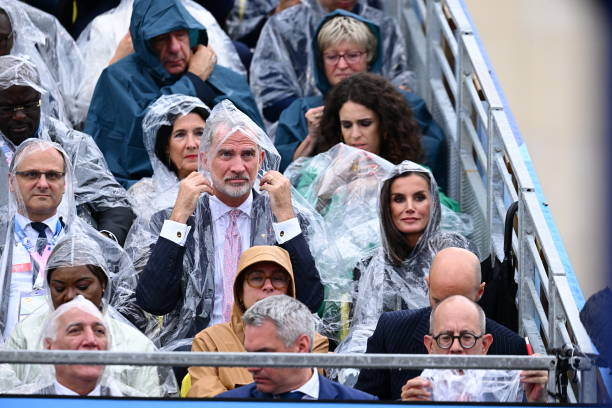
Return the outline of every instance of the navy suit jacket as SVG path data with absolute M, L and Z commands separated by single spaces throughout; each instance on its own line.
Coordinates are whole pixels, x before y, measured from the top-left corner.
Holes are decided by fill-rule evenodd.
M 429 319 L 431 311 L 430 307 L 420 309 L 406 310 L 383 313 L 380 318 L 373 334 L 368 341 L 366 353 L 413 354 L 428 354 L 427 350 L 424 345 L 424 337 L 429 331 Z M 421 370 L 386 370 L 362 369 L 355 388 L 376 395 L 382 400 L 394 400 L 401 398 L 401 388 L 408 380 L 421 374 Z M 489 355 L 527 355 L 525 340 L 509 329 L 487 318 L 486 323 L 486 332 L 492 334 L 493 340 L 488 352 Z
M 332 381 L 319 374 L 319 400 L 374 400 L 378 399 L 376 396 L 354 389 Z M 216 398 L 233 398 L 256 399 L 273 399 L 272 394 L 264 393 L 257 390 L 255 382 L 220 394 Z

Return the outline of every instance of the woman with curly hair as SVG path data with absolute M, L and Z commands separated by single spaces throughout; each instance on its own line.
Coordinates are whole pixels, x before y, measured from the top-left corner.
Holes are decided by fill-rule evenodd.
M 321 120 L 320 131 L 313 150 L 314 154 L 325 152 L 338 143 L 343 143 L 378 155 L 394 164 L 407 160 L 415 162 L 423 162 L 423 150 L 421 139 L 421 132 L 403 95 L 385 79 L 375 74 L 361 73 L 348 78 L 338 84 L 328 95 Z

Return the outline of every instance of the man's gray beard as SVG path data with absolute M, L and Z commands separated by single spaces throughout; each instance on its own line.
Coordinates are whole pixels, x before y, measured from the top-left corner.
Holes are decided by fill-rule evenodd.
M 241 197 L 247 194 L 251 190 L 252 186 L 249 182 L 245 182 L 244 186 L 237 187 L 239 186 L 231 186 L 224 182 L 221 188 L 214 188 L 222 192 L 228 196 L 235 198 Z

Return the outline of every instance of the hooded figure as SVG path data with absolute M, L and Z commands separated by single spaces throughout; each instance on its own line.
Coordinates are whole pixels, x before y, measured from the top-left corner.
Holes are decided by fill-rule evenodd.
M 78 93 L 77 103 L 77 111 L 81 123 L 85 121 L 94 90 L 101 73 L 109 64 L 120 42 L 129 30 L 134 0 L 122 0 L 117 7 L 95 17 L 81 33 L 78 38 L 77 45 L 87 63 L 82 83 Z M 206 28 L 209 43 L 215 51 L 218 58 L 218 64 L 246 76 L 246 71 L 230 39 L 217 22 L 212 14 L 199 4 L 191 0 L 183 0 L 182 3 L 190 14 Z
M 319 94 L 315 80 L 315 67 L 310 63 L 316 59 L 312 57 L 312 49 L 308 47 L 314 42 L 316 29 L 327 12 L 320 4 L 318 0 L 302 0 L 300 4 L 289 8 L 269 19 L 262 30 L 251 65 L 250 74 L 251 87 L 264 118 L 270 122 L 276 122 L 281 112 L 297 98 Z M 387 16 L 381 11 L 366 5 L 364 1 L 357 1 L 352 12 L 376 24 L 381 29 L 382 55 L 380 73 L 396 85 L 403 85 L 413 88 L 412 73 L 408 71 L 405 54 L 406 46 L 397 24 L 391 17 Z
M 49 101 L 48 114 L 57 119 L 69 125 L 76 125 L 82 122 L 77 118 L 75 103 L 77 93 L 81 84 L 84 68 L 84 60 L 74 40 L 55 17 L 25 3 L 11 0 L 0 0 L 0 8 L 6 12 L 12 32 L 12 37 L 6 41 L 13 46 L 5 50 L 0 50 L 0 55 L 27 55 L 38 69 L 40 73 L 42 87 L 49 95 Z M 0 13 L 0 21 L 4 17 Z
M 280 294 L 285 294 L 295 298 L 295 285 L 291 261 L 288 253 L 280 247 L 274 246 L 256 246 L 250 248 L 242 254 L 233 287 L 234 293 L 234 302 L 230 322 L 218 324 L 205 329 L 196 335 L 193 340 L 192 351 L 197 352 L 245 352 L 244 343 L 244 327 L 242 319 L 244 312 L 257 301 L 265 297 Z M 241 385 L 253 383 L 253 377 L 245 367 L 203 367 L 195 366 L 188 368 L 192 384 L 187 397 L 212 397 Z M 288 284 L 282 293 L 273 286 L 272 277 L 264 279 L 264 286 L 258 289 L 246 288 L 257 294 L 254 299 L 246 299 L 244 292 L 246 275 L 254 269 L 252 267 L 263 262 L 273 264 L 288 275 Z M 317 333 L 314 340 L 313 352 L 328 353 L 328 339 Z
M 276 172 L 280 158 L 269 138 L 257 125 L 228 101 L 223 101 L 214 107 L 206 123 L 199 151 L 199 174 L 191 174 L 208 181 L 206 193 L 198 194 L 194 209 L 179 222 L 170 219 L 173 212 L 172 208 L 155 213 L 149 226 L 149 237 L 141 240 L 151 243 L 149 260 L 134 260 L 137 265 L 147 264 L 139 278 L 135 299 L 144 310 L 157 315 L 165 315 L 160 344 L 165 345 L 172 341 L 190 338 L 211 324 L 229 320 L 231 312 L 233 276 L 228 278 L 233 269 L 227 261 L 252 246 L 278 244 L 290 253 L 294 264 L 298 299 L 308 306 L 313 312 L 319 308 L 323 297 L 323 288 L 311 249 L 327 245 L 323 234 L 319 234 L 321 225 L 315 214 L 294 200 L 298 194 L 292 193 L 288 203 L 285 189 L 281 191 L 284 211 L 290 206 L 294 217 L 277 222 L 272 194 L 268 191 L 271 181 L 262 181 L 263 176 L 284 178 Z M 229 234 L 231 221 L 241 237 L 233 242 Z M 226 199 L 231 193 L 237 193 L 233 201 Z
M 372 50 L 373 54 L 367 65 L 367 72 L 381 74 L 384 62 L 383 46 L 380 27 L 375 23 L 361 16 L 339 9 L 325 16 L 317 28 L 312 38 L 311 64 L 316 85 L 321 94 L 298 98 L 281 113 L 276 130 L 274 142 L 281 155 L 281 172 L 292 162 L 296 149 L 308 134 L 308 125 L 305 115 L 308 110 L 324 105 L 324 99 L 328 94 L 332 87 L 324 69 L 323 52 L 317 39 L 322 28 L 331 20 L 340 16 L 355 19 L 365 24 L 376 40 L 376 47 Z M 433 169 L 437 180 L 446 180 L 446 144 L 444 132 L 433 119 L 423 99 L 411 92 L 399 90 L 405 98 L 421 131 L 422 144 L 425 155 L 424 164 Z M 334 43 L 341 43 L 346 39 L 336 38 Z
M 103 313 L 111 335 L 110 348 L 115 351 L 130 352 L 153 352 L 158 350 L 150 340 L 123 317 L 121 312 L 129 316 L 131 312 L 127 309 L 132 293 L 127 284 L 127 279 L 134 279 L 134 270 L 131 262 L 123 250 L 114 243 L 92 234 L 85 225 L 85 230 L 72 231 L 56 245 L 48 261 L 46 275 L 47 303 L 17 325 L 6 344 L 7 349 L 18 350 L 37 350 L 43 347 L 41 329 L 54 310 L 78 294 L 82 294 L 89 300 Z M 154 397 L 173 395 L 177 392 L 176 382 L 173 374 L 169 368 L 150 366 L 112 366 L 107 367 L 107 374 L 113 377 L 118 383 L 128 386 L 140 395 Z M 41 365 L 14 365 L 14 369 L 19 379 L 24 383 L 30 383 L 40 374 Z
M 143 177 L 151 176 L 152 170 L 143 142 L 142 121 L 148 106 L 163 94 L 180 94 L 197 96 L 211 108 L 223 99 L 229 99 L 242 111 L 258 124 L 262 123 L 250 90 L 243 76 L 223 66 L 213 64 L 212 71 L 205 81 L 188 70 L 190 61 L 194 60 L 193 50 L 208 43 L 207 29 L 190 14 L 179 0 L 135 0 L 130 26 L 130 32 L 134 49 L 133 53 L 106 68 L 102 73 L 96 86 L 85 125 L 86 132 L 91 134 L 105 156 L 111 170 L 120 183 L 128 187 Z M 185 52 L 190 53 L 183 62 L 187 64 L 183 72 L 173 75 L 166 69 L 150 43 L 155 37 L 185 29 L 188 36 L 189 48 Z M 109 105 L 117 108 L 109 110 Z M 206 51 L 199 48 L 197 52 Z
M 474 246 L 463 236 L 455 232 L 441 232 L 440 227 L 442 211 L 436 181 L 429 170 L 412 162 L 404 161 L 393 169 L 383 181 L 380 193 L 379 206 L 379 215 L 382 244 L 373 254 L 362 259 L 355 268 L 354 275 L 357 285 L 353 298 L 353 318 L 349 334 L 335 350 L 339 353 L 365 353 L 368 339 L 373 333 L 379 318 L 383 312 L 406 309 L 415 309 L 429 306 L 427 286 L 424 278 L 429 274 L 429 267 L 436 253 L 445 248 L 450 247 L 466 248 L 476 253 Z M 395 180 L 414 176 L 426 179 L 429 189 L 429 201 L 428 216 L 425 227 L 412 248 L 401 238 L 395 234 L 402 234 L 393 224 L 390 205 L 392 201 L 390 190 Z M 341 382 L 352 386 L 357 381 L 358 369 L 342 369 L 339 375 Z
M 95 228 L 122 244 L 126 236 L 133 219 L 133 214 L 127 199 L 125 190 L 113 177 L 99 148 L 89 135 L 72 129 L 49 115 L 49 96 L 42 87 L 37 69 L 27 57 L 8 55 L 0 57 L 0 104 L 6 109 L 5 103 L 10 102 L 27 106 L 19 117 L 11 110 L 9 115 L 1 118 L 0 127 L 4 133 L 0 132 L 0 180 L 8 180 L 4 175 L 16 148 L 27 138 L 34 138 L 56 142 L 66 151 L 73 166 L 76 185 L 74 190 L 78 214 Z M 0 214 L 6 205 L 6 195 L 2 194 L 0 198 Z M 0 181 L 0 191 L 7 188 L 4 181 Z M 13 105 L 8 105 L 9 109 L 14 109 Z

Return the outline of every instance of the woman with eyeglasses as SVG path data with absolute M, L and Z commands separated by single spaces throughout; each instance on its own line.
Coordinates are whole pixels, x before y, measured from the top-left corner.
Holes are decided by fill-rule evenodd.
M 234 303 L 230 322 L 218 324 L 207 328 L 197 334 L 193 340 L 192 351 L 197 352 L 244 352 L 244 329 L 242 321 L 242 316 L 246 310 L 258 301 L 270 296 L 285 295 L 296 297 L 293 271 L 289 254 L 283 249 L 277 246 L 255 246 L 248 249 L 241 255 L 233 288 Z M 221 393 L 239 386 L 252 383 L 254 378 L 245 367 L 201 367 L 195 366 L 189 368 L 191 386 L 187 393 L 184 381 L 181 395 L 189 397 L 213 397 Z M 328 349 L 328 341 L 326 337 L 316 334 L 312 352 L 327 353 Z
M 313 37 L 312 54 L 315 60 L 311 62 L 313 75 L 321 95 L 299 98 L 281 113 L 275 135 L 275 144 L 281 156 L 281 171 L 284 171 L 289 164 L 300 157 L 309 157 L 316 153 L 316 147 L 322 137 L 321 121 L 324 110 L 324 101 L 331 89 L 347 78 L 359 73 L 369 72 L 380 74 L 384 61 L 388 56 L 383 55 L 380 32 L 380 28 L 372 22 L 357 15 L 338 9 L 324 18 Z M 407 103 L 419 132 L 418 138 L 422 145 L 425 155 L 425 164 L 432 168 L 437 179 L 446 180 L 445 169 L 445 137 L 442 131 L 432 118 L 424 101 L 412 92 L 399 91 Z M 418 157 L 404 157 L 403 159 L 418 160 Z M 381 97 L 378 89 L 374 95 Z

